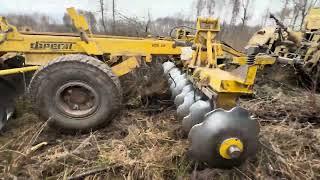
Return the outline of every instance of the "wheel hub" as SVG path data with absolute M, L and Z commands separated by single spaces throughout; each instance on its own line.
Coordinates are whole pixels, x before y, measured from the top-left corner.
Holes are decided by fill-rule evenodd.
M 224 158 L 227 159 L 234 159 L 239 158 L 243 151 L 244 146 L 241 140 L 237 138 L 231 138 L 224 140 L 221 144 L 219 150 L 220 155 Z
M 100 103 L 99 101 L 98 94 L 92 87 L 85 83 L 81 82 L 71 82 L 65 84 L 58 89 L 55 99 L 57 107 L 65 114 L 72 117 L 77 117 L 79 118 L 89 116 L 93 114 L 98 108 Z
M 70 103 L 77 104 L 82 104 L 87 103 L 91 101 L 92 101 L 90 96 L 90 92 L 86 92 L 86 90 L 82 88 L 78 88 L 72 87 L 67 91 L 67 93 L 64 98 L 67 99 L 69 98 L 70 102 Z

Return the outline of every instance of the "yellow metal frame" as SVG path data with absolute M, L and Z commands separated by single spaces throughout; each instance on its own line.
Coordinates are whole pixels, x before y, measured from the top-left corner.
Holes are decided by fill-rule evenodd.
M 119 64 L 112 67 L 112 70 L 114 74 L 118 76 L 122 76 L 132 71 L 132 70 L 137 68 L 140 67 L 140 60 L 142 60 L 138 57 L 130 56 L 132 57 L 130 57 L 122 63 Z
M 38 66 L 29 66 L 31 67 L 16 68 L 4 70 L 0 70 L 0 76 L 4 76 L 23 73 L 34 71 L 35 71 L 40 67 Z
M 187 29 L 182 29 L 180 28 L 176 30 L 176 32 L 175 39 L 178 40 L 182 40 L 186 42 L 190 42 L 193 41 L 195 36 L 193 35 L 191 35 L 190 31 L 185 30 Z
M 67 11 L 69 15 L 70 16 L 74 26 L 76 26 L 74 27 L 81 31 L 84 31 L 90 35 L 90 37 L 92 37 L 92 33 L 90 29 L 89 25 L 86 20 L 86 19 L 83 15 L 76 13 L 78 12 L 74 9 L 76 8 L 67 8 Z
M 223 54 L 222 45 L 218 43 L 215 43 L 215 39 L 216 35 L 220 30 L 220 25 L 218 19 L 210 18 L 198 18 L 197 23 L 197 30 L 194 41 L 197 47 L 194 53 L 194 55 L 190 65 L 195 66 L 200 66 L 205 64 L 208 67 L 217 67 L 217 58 L 223 56 Z M 206 48 L 206 50 L 202 49 Z
M 271 55 L 267 55 L 261 54 L 263 55 L 258 55 L 255 59 L 255 65 L 261 65 L 261 67 L 265 66 L 263 65 L 274 64 L 276 60 L 277 59 L 270 56 Z M 236 64 L 242 65 L 246 65 L 247 63 L 248 58 L 244 56 L 242 57 L 233 57 L 233 61 L 232 62 Z
M 255 57 L 254 64 L 247 64 L 248 58 L 242 53 L 237 51 L 232 48 L 218 42 L 215 38 L 220 30 L 219 20 L 217 19 L 208 18 L 210 19 L 198 18 L 197 27 L 197 31 L 194 42 L 195 46 L 192 59 L 187 66 L 189 70 L 192 74 L 191 78 L 201 91 L 205 93 L 210 99 L 214 99 L 215 104 L 217 108 L 220 107 L 226 109 L 230 109 L 237 105 L 237 102 L 240 95 L 245 94 L 253 94 L 253 86 L 255 82 L 256 74 L 259 68 L 267 64 L 272 64 L 275 62 L 275 58 L 270 56 L 259 56 Z M 230 70 L 224 69 L 228 62 L 239 65 L 236 69 Z
M 306 30 L 316 30 L 320 29 L 320 8 L 318 7 L 316 8 L 311 8 L 306 17 L 305 16 L 305 20 L 304 25 Z
M 68 54 L 85 54 L 95 56 L 106 56 L 110 57 L 119 56 L 128 56 L 129 53 L 131 57 L 141 57 L 140 59 L 151 61 L 151 57 L 157 55 L 181 55 L 181 49 L 177 47 L 173 40 L 161 40 L 153 38 L 135 38 L 115 36 L 109 36 L 93 35 L 83 15 L 77 13 L 74 8 L 69 8 L 68 11 L 74 25 L 78 30 L 80 34 L 38 33 L 19 33 L 16 28 L 8 23 L 4 17 L 0 17 L 0 55 L 3 54 L 13 52 L 18 52 L 24 55 L 25 59 L 25 64 L 28 66 L 32 65 L 39 66 L 44 65 L 51 61 L 57 57 Z M 128 70 L 125 71 L 121 68 L 116 67 L 124 67 L 133 63 L 132 58 L 128 58 L 129 62 L 122 62 L 122 65 L 117 64 L 115 68 L 115 74 L 124 75 L 124 72 L 131 72 Z
M 134 38 L 114 36 L 105 36 L 93 35 L 83 15 L 77 13 L 74 8 L 69 8 L 68 11 L 73 23 L 78 30 L 79 34 L 34 33 L 19 33 L 15 27 L 8 24 L 5 18 L 0 17 L 0 39 L 0 55 L 13 52 L 18 52 L 25 57 L 25 62 L 26 66 L 34 66 L 20 69 L 5 70 L 1 70 L 2 75 L 23 72 L 29 70 L 34 70 L 39 66 L 46 64 L 57 57 L 68 54 L 86 54 L 103 58 L 108 57 L 108 61 L 114 73 L 118 76 L 122 76 L 139 67 L 142 61 L 151 62 L 152 56 L 159 55 L 181 55 L 181 48 L 177 47 L 175 41 L 171 40 L 163 40 L 152 38 Z M 219 42 L 215 39 L 220 29 L 219 19 L 210 18 L 198 18 L 197 23 L 197 30 L 194 39 L 195 48 L 192 60 L 187 63 L 188 71 L 192 73 L 191 80 L 211 99 L 215 99 L 216 107 L 221 107 L 226 109 L 230 109 L 236 105 L 238 97 L 242 94 L 248 94 L 252 93 L 252 89 L 258 68 L 266 64 L 274 63 L 272 57 L 256 57 L 255 64 L 250 65 L 246 64 L 247 60 L 243 53 L 237 51 Z M 224 70 L 227 60 L 239 64 L 239 67 L 231 71 Z

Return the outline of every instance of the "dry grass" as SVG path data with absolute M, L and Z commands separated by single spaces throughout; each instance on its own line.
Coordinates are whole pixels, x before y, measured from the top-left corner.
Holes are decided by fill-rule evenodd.
M 19 108 L 25 110 L 18 112 L 18 118 L 11 121 L 7 129 L 0 138 L 0 177 L 7 179 L 13 179 L 17 177 L 23 179 L 80 179 L 84 177 L 91 179 L 320 179 L 320 131 L 319 126 L 316 122 L 320 120 L 319 108 L 320 96 L 300 90 L 282 86 L 277 87 L 261 86 L 255 98 L 242 100 L 242 104 L 250 110 L 255 118 L 261 122 L 261 149 L 256 157 L 252 157 L 240 167 L 228 170 L 209 169 L 202 165 L 198 166 L 187 158 L 188 140 L 181 138 L 181 123 L 174 118 L 174 107 L 162 106 L 162 111 L 157 113 L 144 112 L 147 109 L 139 108 L 126 110 L 106 128 L 89 134 L 63 135 L 47 128 L 45 122 L 40 122 L 35 115 L 28 113 L 30 109 L 22 102 Z
M 73 177 L 89 170 L 100 170 L 96 173 L 101 177 L 124 177 L 158 179 L 165 177 L 171 178 L 186 174 L 185 170 L 187 165 L 182 163 L 187 163 L 184 155 L 187 148 L 187 142 L 179 137 L 179 123 L 175 120 L 172 109 L 162 113 L 150 116 L 139 109 L 129 111 L 125 111 L 122 116 L 117 118 L 110 126 L 105 129 L 88 134 L 70 135 L 61 135 L 45 127 L 46 123 L 37 122 L 38 118 L 34 115 L 23 113 L 23 117 L 18 118 L 9 124 L 9 128 L 3 135 L 0 148 L 1 170 L 0 177 L 14 177 L 40 179 L 45 177 L 55 179 L 62 179 L 65 177 Z M 27 121 L 16 127 L 11 123 L 19 123 L 16 121 Z M 24 129 L 24 132 L 18 134 L 17 128 Z
M 160 118 L 142 118 L 136 121 L 136 123 L 128 127 L 128 135 L 124 138 L 120 140 L 110 140 L 110 143 L 106 144 L 101 147 L 100 159 L 102 164 L 103 164 L 114 169 L 120 168 L 123 172 L 130 172 L 129 175 L 135 178 L 160 179 L 166 176 L 171 177 L 177 177 L 180 170 L 179 163 L 184 162 L 184 154 L 187 147 L 187 143 L 178 138 L 176 138 L 173 129 L 177 129 L 175 124 L 176 124 L 171 112 L 171 115 Z

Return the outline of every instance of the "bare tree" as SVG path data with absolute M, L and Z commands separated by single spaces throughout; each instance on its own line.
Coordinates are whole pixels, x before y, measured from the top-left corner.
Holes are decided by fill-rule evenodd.
M 249 6 L 251 2 L 251 0 L 241 0 L 242 10 L 242 17 L 241 19 L 242 23 L 242 27 L 243 27 L 247 24 L 247 20 L 248 21 L 250 17 L 249 10 Z
M 104 0 L 99 0 L 98 3 L 99 3 L 99 7 L 100 11 L 102 24 L 104 31 L 105 34 L 107 31 L 107 29 L 105 17 L 105 5 Z
M 299 16 L 299 9 L 300 9 L 298 5 L 295 5 L 293 9 L 293 17 L 291 21 L 291 26 L 293 26 L 293 28 L 296 24 L 297 20 Z
M 201 14 L 205 6 L 205 0 L 196 0 L 196 7 L 197 17 L 201 16 Z
M 231 0 L 230 3 L 232 6 L 232 14 L 230 22 L 231 25 L 234 25 L 236 23 L 238 15 L 239 15 L 240 11 L 240 0 Z
M 96 18 L 92 12 L 83 10 L 79 10 L 79 13 L 83 14 L 86 18 L 86 20 L 87 20 L 92 32 L 97 32 L 97 27 L 96 29 L 97 25 L 97 21 Z
M 151 16 L 150 10 L 148 10 L 148 17 L 145 27 L 145 33 L 148 34 L 152 21 L 152 17 Z
M 69 33 L 69 31 L 72 32 L 76 32 L 76 30 L 73 25 L 70 17 L 67 13 L 64 13 L 63 20 L 63 24 L 66 28 Z
M 304 20 L 308 13 L 310 9 L 316 5 L 318 1 L 319 0 L 303 0 L 301 4 L 302 5 L 301 10 L 301 15 L 302 19 L 301 20 L 300 27 L 301 29 L 304 23 Z
M 267 21 L 270 17 L 270 7 L 268 7 L 264 12 L 261 19 L 261 26 L 264 27 L 266 25 Z
M 296 25 L 297 20 L 300 19 L 301 19 L 300 24 L 300 30 L 303 26 L 305 17 L 306 17 L 310 9 L 318 4 L 318 0 L 294 0 L 293 2 L 295 7 L 294 8 L 294 17 L 292 23 L 293 26 Z
M 209 16 L 210 16 L 214 15 L 214 11 L 216 3 L 216 0 L 206 0 L 206 8 L 208 12 Z
M 293 1 L 291 0 L 282 0 L 283 4 L 282 11 L 281 9 L 280 16 L 280 20 L 283 21 L 284 21 L 286 17 L 290 14 L 291 10 L 289 7 L 289 5 L 290 1 Z
M 116 4 L 115 6 L 115 0 L 112 0 L 112 13 L 113 17 L 112 21 L 113 19 L 112 23 L 113 21 L 112 26 L 112 32 L 115 33 L 116 24 L 115 15 L 115 8 Z

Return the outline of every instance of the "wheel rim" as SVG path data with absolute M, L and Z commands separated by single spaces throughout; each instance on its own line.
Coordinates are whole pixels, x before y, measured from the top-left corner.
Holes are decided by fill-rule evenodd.
M 81 82 L 69 82 L 60 87 L 57 92 L 55 97 L 55 101 L 58 108 L 66 115 L 76 118 L 80 118 L 89 116 L 95 113 L 99 107 L 100 103 L 100 101 L 98 97 L 98 93 L 89 85 L 85 83 Z

